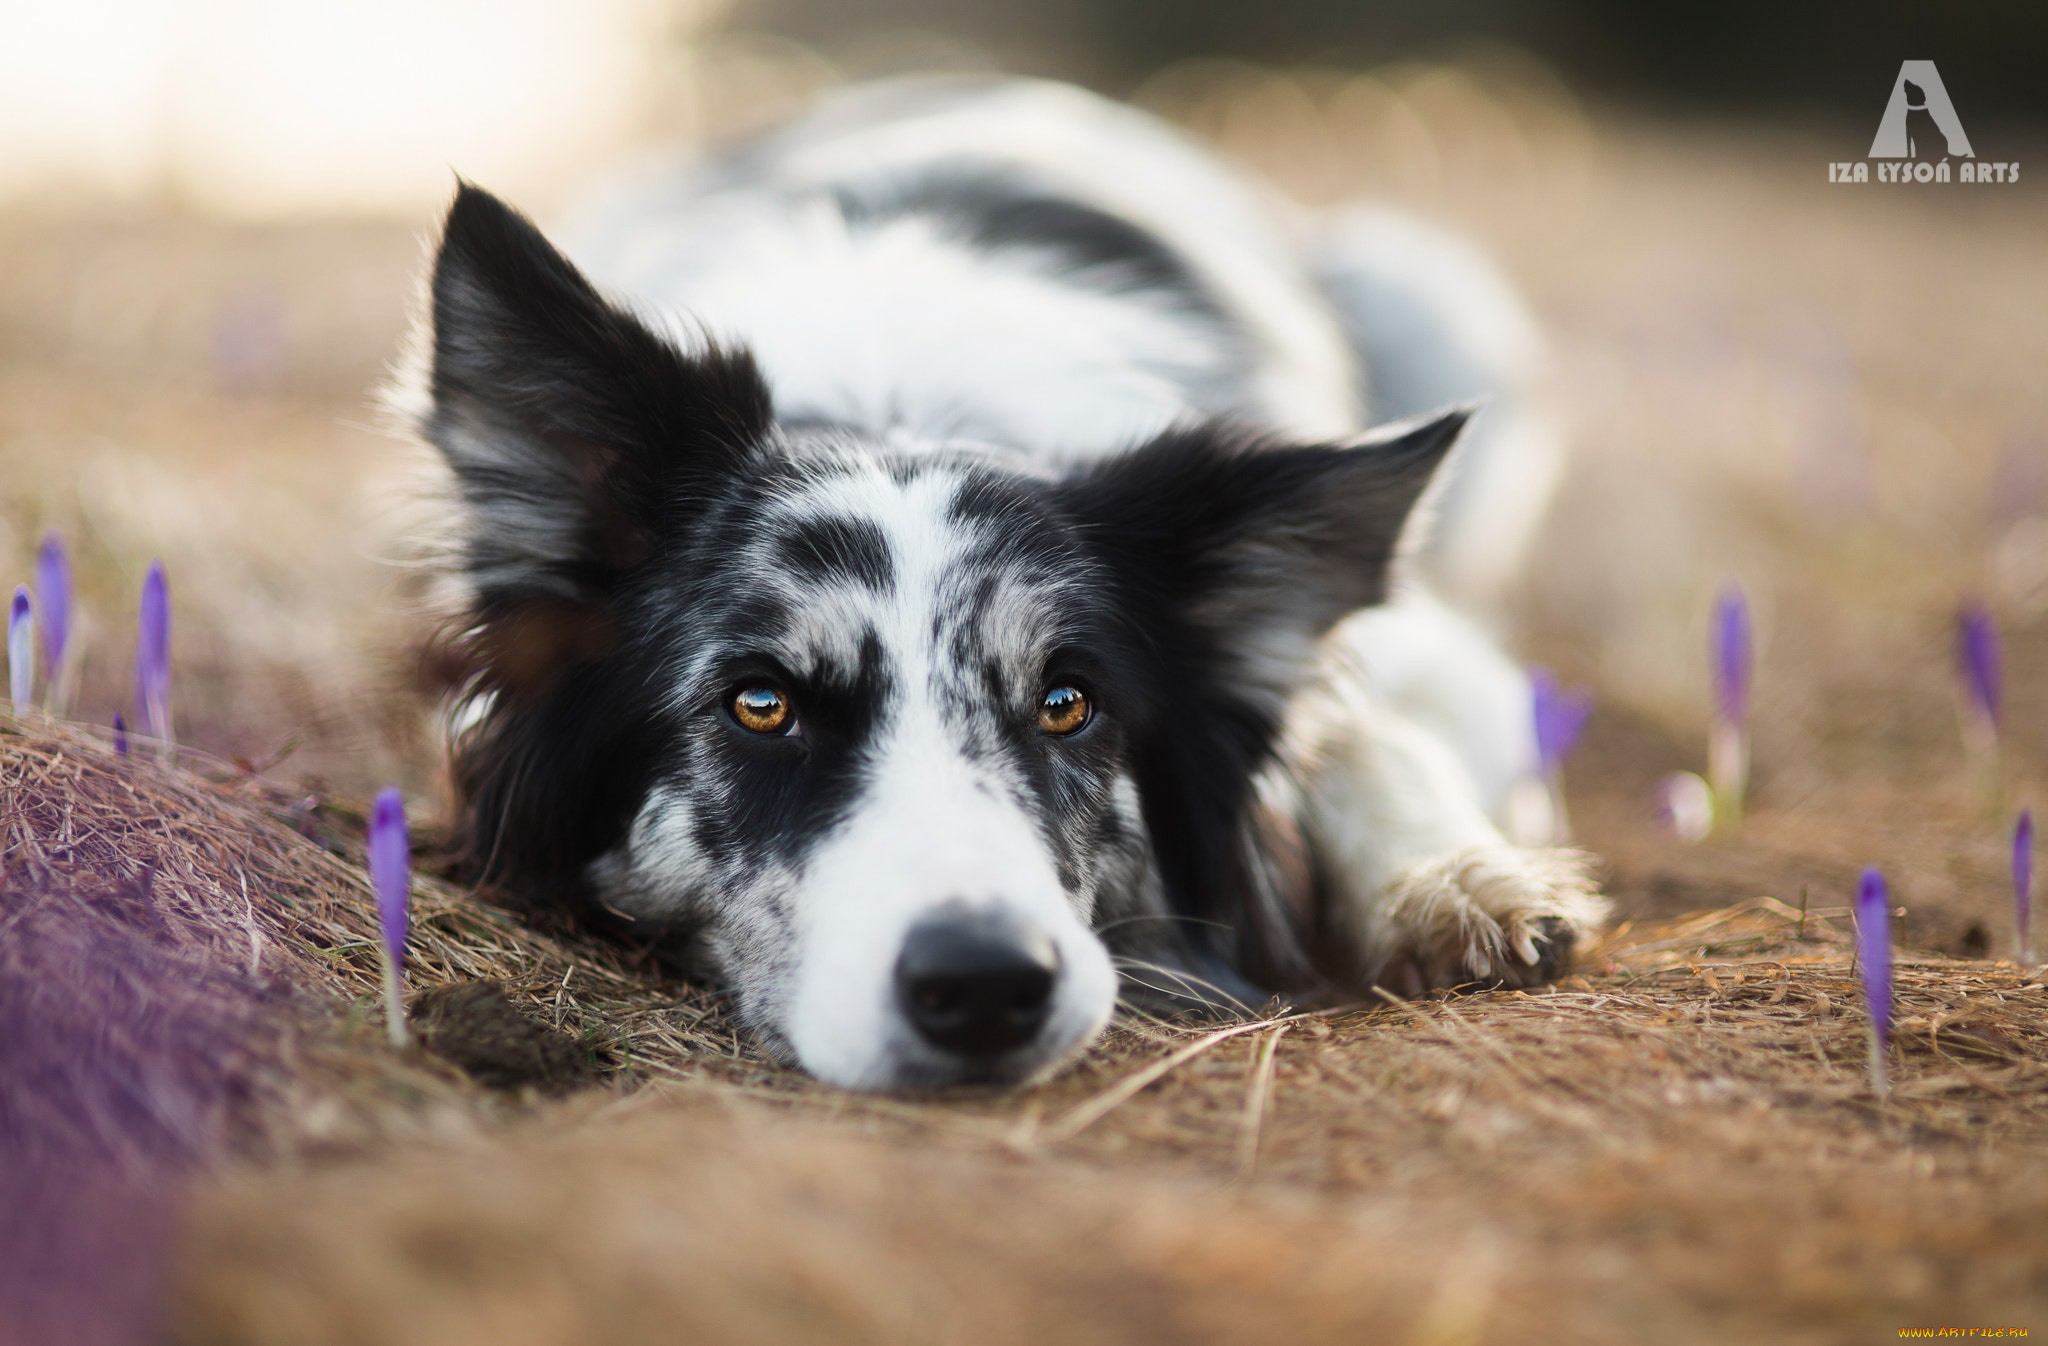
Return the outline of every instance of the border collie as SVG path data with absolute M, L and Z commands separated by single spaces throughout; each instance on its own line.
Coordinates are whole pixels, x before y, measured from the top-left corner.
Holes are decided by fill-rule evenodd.
M 1501 280 L 1465 246 L 1392 213 L 1293 216 L 1149 118 L 1060 85 L 981 80 L 902 83 L 851 91 L 790 128 L 619 192 L 557 248 L 491 194 L 461 185 L 437 247 L 411 417 L 445 464 L 451 515 L 452 772 L 477 879 L 670 939 L 733 990 L 740 1015 L 771 1051 L 832 1083 L 863 1089 L 1032 1080 L 1071 1058 L 1106 1025 L 1123 984 L 1227 1003 L 1552 979 L 1604 914 L 1578 853 L 1513 844 L 1507 817 L 1535 770 L 1527 682 L 1467 614 L 1498 604 L 1557 472 L 1559 453 L 1528 393 L 1534 329 Z

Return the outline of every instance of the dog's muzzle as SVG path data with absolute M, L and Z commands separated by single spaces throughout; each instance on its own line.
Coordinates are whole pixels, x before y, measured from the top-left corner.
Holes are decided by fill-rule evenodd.
M 910 928 L 895 970 L 896 993 L 903 1015 L 929 1045 L 971 1063 L 989 1063 L 1036 1040 L 1050 1016 L 1060 972 L 1058 950 L 1046 933 L 1026 928 L 1000 912 L 975 910 L 951 903 Z

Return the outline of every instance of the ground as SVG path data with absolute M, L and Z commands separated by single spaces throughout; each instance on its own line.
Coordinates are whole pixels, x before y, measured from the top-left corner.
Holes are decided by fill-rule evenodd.
M 1512 644 L 1600 699 L 1566 780 L 1579 840 L 1603 858 L 1621 924 L 1558 989 L 1187 1026 L 1130 1020 L 1074 1071 L 1022 1093 L 929 1100 L 848 1098 L 760 1062 L 710 993 L 668 979 L 657 958 L 536 931 L 432 880 L 421 910 L 415 990 L 499 978 L 520 1010 L 580 1043 L 602 1084 L 491 1091 L 436 1056 L 383 1049 L 351 803 L 389 780 L 432 802 L 436 768 L 406 691 L 405 448 L 383 432 L 371 392 L 400 338 L 428 221 L 234 227 L 162 209 L 115 216 L 51 207 L 0 214 L 0 577 L 22 575 L 44 528 L 71 538 L 91 629 L 73 719 L 102 726 L 127 695 L 130 614 L 147 560 L 164 558 L 175 595 L 182 774 L 111 756 L 89 729 L 0 720 L 11 971 L 106 953 L 134 933 L 178 970 L 151 1021 L 193 1025 L 213 1120 L 157 1127 L 187 1180 L 162 1204 L 174 1333 L 201 1342 L 960 1341 L 1869 1341 L 1915 1326 L 2048 1326 L 2048 991 L 2014 955 L 2007 850 L 2012 815 L 2048 777 L 2048 404 L 2048 195 L 2032 187 L 1831 186 L 1825 165 L 1857 153 L 1859 131 L 1661 124 L 1586 113 L 1526 69 L 1488 64 L 1352 78 L 1196 67 L 1146 95 L 1310 204 L 1376 192 L 1450 218 L 1496 250 L 1547 322 L 1575 463 L 1507 621 Z M 1730 578 L 1745 586 L 1759 618 L 1751 811 L 1739 834 L 1688 845 L 1657 819 L 1658 780 L 1705 764 L 1707 607 Z M 1903 911 L 1893 1094 L 1871 1094 L 1845 905 L 1864 865 L 1881 866 Z M 1995 792 L 1965 755 L 1954 693 L 1954 614 L 1966 598 L 1989 604 L 2006 638 L 2003 754 Z M 110 933 L 81 953 L 55 924 L 80 896 L 111 905 Z M 156 1027 L 94 1050 L 170 1053 Z M 237 1024 L 226 1056 L 205 1045 L 214 1020 Z

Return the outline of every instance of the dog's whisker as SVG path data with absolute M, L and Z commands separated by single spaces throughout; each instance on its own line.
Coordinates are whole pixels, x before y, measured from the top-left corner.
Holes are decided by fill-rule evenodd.
M 1094 928 L 1099 932 L 1105 934 L 1143 922 L 1165 923 L 1180 926 L 1208 928 L 1228 932 L 1232 927 L 1226 922 L 1196 916 L 1166 912 L 1153 913 L 1136 913 L 1099 924 Z
M 1246 1015 L 1254 1013 L 1252 1007 L 1211 981 L 1184 969 L 1126 956 L 1112 956 L 1112 965 L 1128 980 L 1146 989 L 1169 995 L 1186 995 L 1211 1008 L 1226 1006 Z M 1134 971 L 1154 974 L 1169 982 L 1168 986 L 1156 985 L 1128 975 Z M 1191 995 L 1195 991 L 1211 993 L 1211 995 Z

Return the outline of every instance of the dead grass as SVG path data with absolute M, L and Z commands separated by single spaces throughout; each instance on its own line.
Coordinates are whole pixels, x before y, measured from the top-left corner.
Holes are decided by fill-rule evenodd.
M 372 907 L 343 813 L 294 811 L 282 793 L 231 772 L 211 781 L 112 753 L 78 734 L 8 721 L 0 734 L 4 920 L 127 932 L 197 971 L 189 1012 L 236 1029 L 232 1068 L 105 1038 L 80 1078 L 148 1074 L 217 1103 L 222 1118 L 194 1161 L 237 1170 L 189 1215 L 177 1281 L 183 1339 L 211 1342 L 950 1341 L 1573 1340 L 1726 1340 L 1736 1330 L 1819 1340 L 1918 1320 L 2026 1320 L 2046 1307 L 2038 1231 L 2048 1220 L 2048 993 L 2036 969 L 1927 956 L 1902 956 L 1891 1096 L 1872 1097 L 1863 1073 L 1865 1023 L 1842 909 L 1768 899 L 1620 928 L 1560 987 L 1193 1026 L 1129 1018 L 1077 1067 L 1037 1089 L 923 1099 L 847 1096 L 771 1066 L 737 1040 L 720 1004 L 607 946 L 546 935 L 425 877 L 416 890 L 414 989 L 499 979 L 529 1014 L 580 1036 L 612 1067 L 604 1085 L 559 1104 L 483 1091 L 434 1058 L 391 1054 L 375 1023 Z M 19 1128 L 24 1100 L 11 1076 L 3 1115 Z M 92 1130 L 127 1135 L 117 1108 Z M 9 985 L 51 969 L 12 966 Z
M 334 1031 L 313 1034 L 328 1051 L 326 1067 L 344 1072 L 335 1097 L 359 1095 L 370 1083 L 357 1069 L 423 1088 L 421 1067 L 340 1049 L 377 1036 L 378 932 L 361 857 L 359 812 L 286 790 L 187 751 L 183 759 L 208 771 L 204 776 L 162 765 L 141 745 L 125 760 L 96 738 L 44 721 L 27 723 L 0 715 L 0 835 L 6 838 L 4 882 L 12 921 L 61 905 L 60 919 L 143 933 L 155 947 L 235 978 L 215 1000 L 269 1006 Z M 629 951 L 597 941 L 571 942 L 528 928 L 515 916 L 423 873 L 415 875 L 407 983 L 416 993 L 486 979 L 497 981 L 554 1027 L 582 1040 L 629 1082 L 693 1074 L 701 1061 L 744 1058 L 718 998 L 634 972 Z M 253 1111 L 242 1121 L 273 1127 L 286 1118 L 303 1134 L 277 1143 L 343 1144 L 355 1122 L 296 1100 L 285 1108 L 252 1086 L 266 1074 L 251 1068 Z M 287 1068 L 300 1039 L 284 1034 L 257 1051 Z

